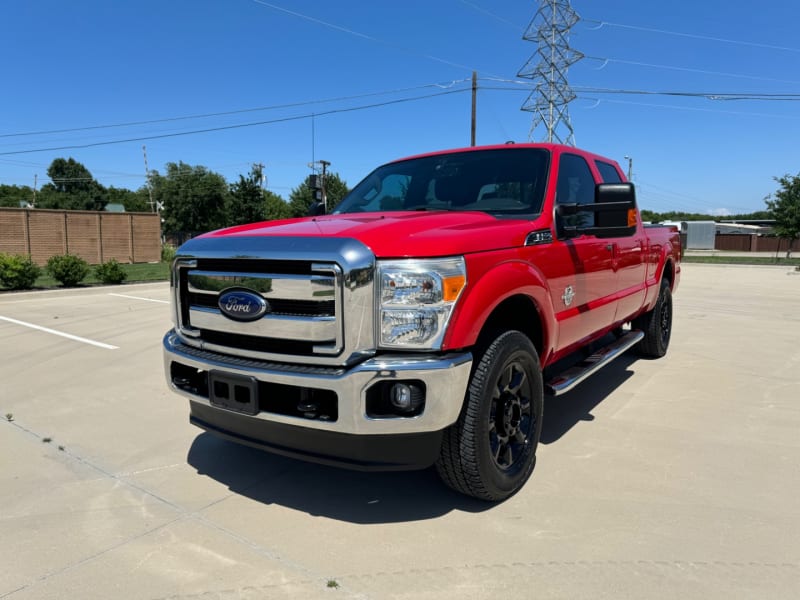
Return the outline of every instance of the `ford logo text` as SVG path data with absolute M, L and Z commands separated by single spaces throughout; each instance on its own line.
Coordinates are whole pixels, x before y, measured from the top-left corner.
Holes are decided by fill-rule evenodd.
M 239 289 L 229 289 L 220 293 L 218 300 L 218 305 L 221 312 L 227 317 L 233 320 L 246 322 L 256 320 L 260 318 L 269 311 L 270 307 L 266 300 L 258 294 L 247 290 Z

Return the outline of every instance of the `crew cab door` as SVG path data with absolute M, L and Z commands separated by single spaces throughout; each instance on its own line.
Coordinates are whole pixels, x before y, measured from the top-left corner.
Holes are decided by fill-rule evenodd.
M 606 239 L 613 247 L 612 264 L 616 279 L 617 307 L 615 315 L 615 321 L 621 321 L 636 313 L 643 305 L 645 293 L 646 265 L 646 238 L 641 227 L 637 225 L 636 231 L 624 236 L 617 236 Z M 596 159 L 595 165 L 604 183 L 622 183 L 622 177 L 614 165 Z M 608 215 L 599 214 L 597 225 L 602 227 Z
M 613 242 L 590 234 L 571 237 L 566 233 L 566 227 L 577 225 L 588 227 L 594 226 L 596 215 L 589 211 L 580 211 L 574 214 L 563 216 L 558 214 L 558 204 L 568 204 L 589 205 L 594 203 L 596 181 L 589 164 L 585 158 L 577 154 L 563 153 L 559 158 L 556 192 L 555 228 L 556 238 L 551 247 L 551 259 L 545 268 L 551 285 L 551 294 L 554 312 L 559 323 L 557 351 L 563 350 L 590 337 L 600 329 L 614 321 L 617 305 L 616 293 L 617 287 L 613 264 L 614 249 Z

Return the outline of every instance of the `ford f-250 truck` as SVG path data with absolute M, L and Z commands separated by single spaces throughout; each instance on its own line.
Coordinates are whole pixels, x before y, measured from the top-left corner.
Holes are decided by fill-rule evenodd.
M 444 482 L 459 492 L 487 500 L 502 500 L 519 490 L 531 474 L 542 428 L 543 396 L 562 394 L 634 345 L 645 356 L 660 357 L 667 351 L 672 327 L 672 296 L 680 277 L 680 243 L 676 229 L 644 227 L 636 207 L 635 192 L 616 162 L 572 147 L 549 144 L 510 144 L 438 152 L 391 162 L 373 171 L 327 215 L 245 225 L 209 233 L 188 241 L 178 251 L 171 273 L 174 328 L 162 340 L 168 386 L 190 400 L 191 423 L 228 439 L 292 457 L 359 469 L 409 469 L 435 466 Z

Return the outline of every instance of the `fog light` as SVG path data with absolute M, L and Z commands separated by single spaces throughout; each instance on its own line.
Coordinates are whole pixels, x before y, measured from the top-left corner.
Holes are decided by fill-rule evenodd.
M 419 408 L 423 402 L 423 391 L 419 386 L 411 385 L 404 383 L 399 383 L 392 386 L 390 393 L 390 400 L 392 405 L 401 412 L 412 412 Z

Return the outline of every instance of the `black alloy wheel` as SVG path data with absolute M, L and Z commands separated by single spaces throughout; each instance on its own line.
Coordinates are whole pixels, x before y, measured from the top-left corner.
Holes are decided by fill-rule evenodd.
M 513 330 L 500 333 L 475 360 L 469 386 L 459 420 L 445 431 L 440 456 L 435 466 L 443 481 L 452 488 L 467 495 L 490 501 L 504 500 L 518 491 L 531 475 L 535 465 L 537 447 L 541 433 L 543 402 L 543 386 L 541 369 L 536 350 L 531 341 L 525 334 Z

